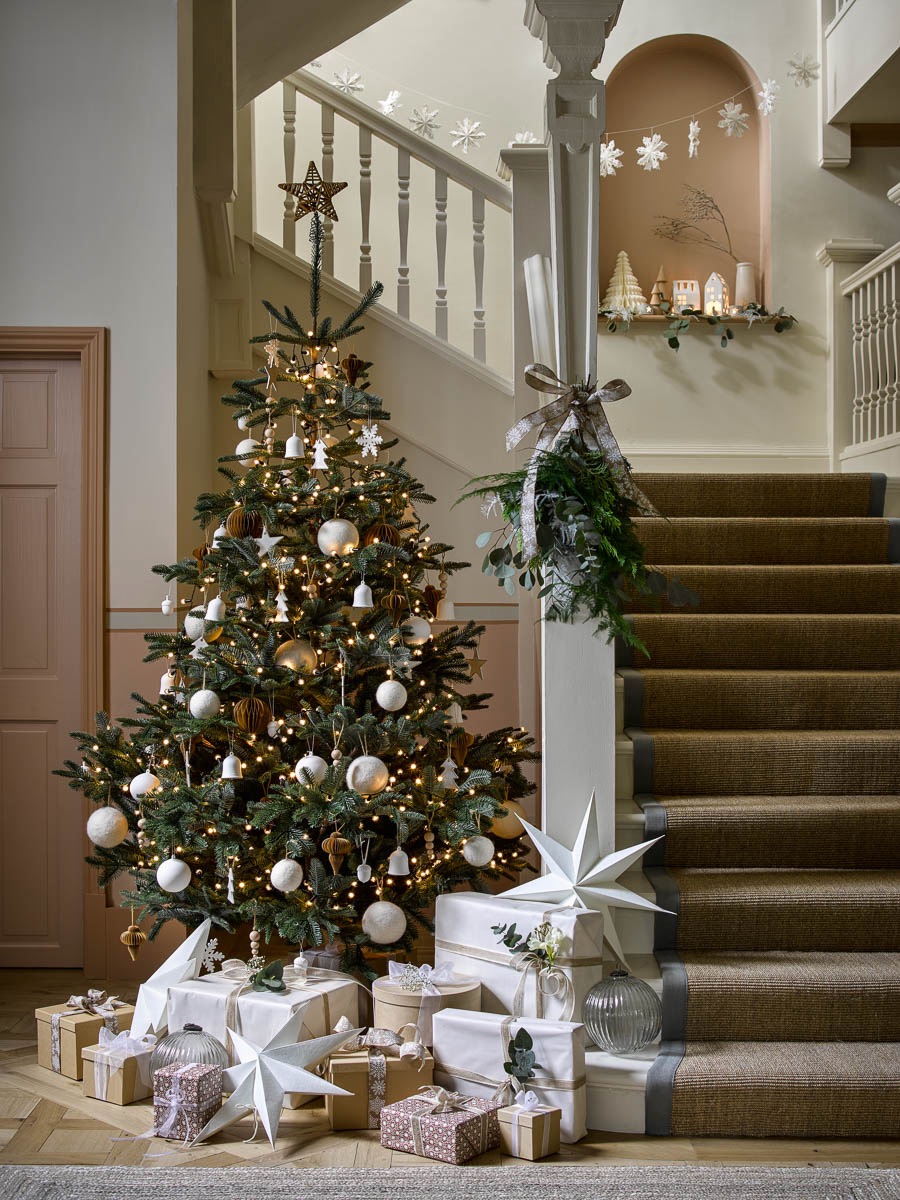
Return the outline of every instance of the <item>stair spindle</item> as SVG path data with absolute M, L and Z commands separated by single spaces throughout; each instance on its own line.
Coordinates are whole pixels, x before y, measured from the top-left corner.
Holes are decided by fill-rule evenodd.
M 372 285 L 372 264 L 370 234 L 372 139 L 371 130 L 359 125 L 359 142 L 361 230 L 359 273 L 359 287 L 362 292 L 366 290 Z
M 435 226 L 437 269 L 437 279 L 435 293 L 435 334 L 444 340 L 448 340 L 448 308 L 446 278 L 447 216 L 447 205 L 448 189 L 446 172 L 435 170 Z
M 485 199 L 482 194 L 472 191 L 473 256 L 475 293 L 473 333 L 473 355 L 478 362 L 486 362 L 486 331 L 484 297 L 484 235 Z
M 294 168 L 295 164 L 297 95 L 296 87 L 290 81 L 283 81 L 283 136 L 284 180 L 289 184 L 294 182 Z M 290 253 L 296 253 L 296 224 L 293 218 L 295 199 L 289 191 L 284 193 L 283 240 L 283 248 Z
M 397 288 L 397 311 L 399 315 L 408 319 L 410 310 L 408 248 L 410 171 L 410 152 L 398 146 L 397 156 L 398 166 L 398 215 L 399 237 L 399 258 Z
M 323 103 L 321 110 L 322 166 L 321 176 L 323 180 L 331 182 L 334 177 L 334 109 Z M 333 223 L 327 216 L 323 221 L 324 245 L 323 243 L 322 262 L 323 270 L 329 274 L 334 275 L 334 256 Z

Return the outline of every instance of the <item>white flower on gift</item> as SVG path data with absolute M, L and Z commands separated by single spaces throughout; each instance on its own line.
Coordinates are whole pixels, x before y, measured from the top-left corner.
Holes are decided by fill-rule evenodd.
M 563 932 L 555 927 L 550 922 L 545 922 L 534 929 L 527 939 L 527 949 L 543 958 L 552 966 L 559 952 L 564 936 Z

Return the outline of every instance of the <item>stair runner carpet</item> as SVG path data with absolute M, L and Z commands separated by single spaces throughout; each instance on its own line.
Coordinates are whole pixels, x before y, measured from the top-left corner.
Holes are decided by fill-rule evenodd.
M 885 479 L 869 475 L 733 476 L 643 475 L 639 484 L 666 518 L 639 521 L 648 561 L 699 592 L 701 607 L 679 611 L 636 604 L 631 621 L 651 656 L 619 646 L 616 657 L 625 683 L 625 724 L 634 744 L 635 798 L 644 810 L 647 835 L 666 835 L 646 858 L 659 903 L 676 914 L 656 919 L 656 953 L 663 979 L 663 1045 L 647 1081 L 647 1133 L 677 1136 L 895 1137 L 900 1129 L 900 524 L 882 517 Z

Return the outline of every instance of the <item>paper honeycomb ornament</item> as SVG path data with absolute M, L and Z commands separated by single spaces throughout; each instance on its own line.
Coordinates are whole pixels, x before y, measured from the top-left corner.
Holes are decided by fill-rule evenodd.
M 626 314 L 632 316 L 646 313 L 649 309 L 649 305 L 634 274 L 626 251 L 621 250 L 617 256 L 614 270 L 609 282 L 606 294 L 600 306 L 603 311 Z

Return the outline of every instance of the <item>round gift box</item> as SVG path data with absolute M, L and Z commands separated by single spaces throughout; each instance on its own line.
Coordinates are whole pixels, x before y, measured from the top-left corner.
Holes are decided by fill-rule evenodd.
M 399 982 L 383 976 L 373 983 L 374 1009 L 373 1027 L 400 1032 L 404 1025 L 411 1024 L 418 1026 L 423 1043 L 430 1048 L 433 1043 L 432 1020 L 434 1013 L 447 1008 L 460 1009 L 477 1012 L 481 1010 L 481 981 L 470 977 L 456 976 L 452 980 L 435 984 L 440 993 L 439 997 L 420 990 L 413 991 L 401 986 Z

